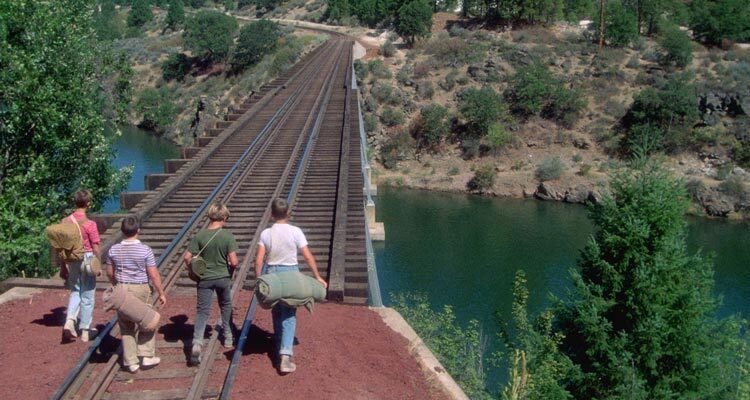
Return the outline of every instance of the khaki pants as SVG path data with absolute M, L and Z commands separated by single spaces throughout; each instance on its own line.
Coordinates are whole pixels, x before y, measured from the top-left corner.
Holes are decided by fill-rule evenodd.
M 155 356 L 155 332 L 139 332 L 136 323 L 118 317 L 118 323 L 121 329 L 123 350 L 123 365 L 127 366 L 139 364 L 138 357 L 151 357 Z M 138 299 L 148 304 L 151 299 L 151 287 L 147 284 L 117 284 L 124 287 Z

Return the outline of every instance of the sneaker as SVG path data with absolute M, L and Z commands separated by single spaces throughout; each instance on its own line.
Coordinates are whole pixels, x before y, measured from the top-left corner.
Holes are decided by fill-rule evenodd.
M 160 362 L 160 358 L 155 356 L 153 357 L 143 357 L 141 363 L 144 368 L 147 367 L 153 367 L 159 364 Z
M 135 373 L 139 370 L 140 366 L 137 364 L 132 364 L 134 365 L 125 366 L 126 369 L 131 373 Z
M 62 336 L 64 341 L 69 341 L 78 336 L 76 330 L 75 325 L 75 321 L 72 319 L 67 319 L 64 325 Z
M 190 364 L 195 365 L 196 365 L 200 364 L 201 360 L 202 343 L 197 342 L 193 344 L 191 350 Z
M 224 347 L 228 348 L 234 346 L 234 338 L 232 335 L 232 331 L 224 331 Z
M 83 329 L 80 338 L 82 342 L 87 342 L 90 340 L 92 340 L 97 336 L 98 332 L 95 328 L 90 328 L 92 329 Z
M 281 373 L 291 373 L 295 371 L 296 369 L 296 363 L 295 365 L 292 361 L 291 363 L 291 356 L 287 355 L 281 355 L 281 360 L 279 369 Z

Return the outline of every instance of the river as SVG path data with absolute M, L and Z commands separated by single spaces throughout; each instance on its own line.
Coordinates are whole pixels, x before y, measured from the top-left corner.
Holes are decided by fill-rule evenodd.
M 144 191 L 144 176 L 153 173 L 164 173 L 163 161 L 167 159 L 180 158 L 180 152 L 179 147 L 165 139 L 153 135 L 134 126 L 120 126 L 121 135 L 115 139 L 114 145 L 115 149 L 115 157 L 112 163 L 117 167 L 134 166 L 134 171 L 125 191 Z M 103 212 L 115 212 L 119 210 L 119 196 L 106 201 L 103 207 Z

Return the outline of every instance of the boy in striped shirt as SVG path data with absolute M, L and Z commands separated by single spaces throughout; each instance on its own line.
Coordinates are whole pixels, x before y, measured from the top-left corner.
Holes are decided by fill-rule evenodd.
M 152 291 L 149 285 L 149 280 L 156 290 L 162 305 L 166 304 L 166 299 L 152 249 L 138 240 L 138 235 L 140 231 L 140 221 L 136 216 L 130 215 L 124 218 L 121 225 L 121 230 L 125 238 L 119 243 L 112 246 L 108 252 L 105 262 L 107 274 L 112 284 L 122 286 L 137 298 L 145 303 L 150 304 Z M 155 356 L 155 332 L 139 332 L 136 323 L 119 318 L 118 322 L 122 333 L 123 357 L 123 365 L 132 373 L 136 372 L 141 367 L 153 367 L 160 363 L 160 358 Z M 139 364 L 139 357 L 143 358 Z

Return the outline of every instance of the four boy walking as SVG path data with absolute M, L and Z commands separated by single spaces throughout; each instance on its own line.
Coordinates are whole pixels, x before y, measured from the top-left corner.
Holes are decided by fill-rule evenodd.
M 225 229 L 230 213 L 225 205 L 216 202 L 208 209 L 209 225 L 194 236 L 183 256 L 191 277 L 197 277 L 197 303 L 190 359 L 191 364 L 200 364 L 206 325 L 210 315 L 212 298 L 216 294 L 222 320 L 222 331 L 225 348 L 235 345 L 232 330 L 231 276 L 238 265 L 237 244 L 233 234 Z M 167 302 L 152 249 L 138 240 L 140 221 L 133 215 L 124 217 L 120 227 L 125 239 L 109 248 L 104 262 L 107 276 L 113 285 L 121 286 L 129 293 L 140 301 L 150 305 L 153 287 L 162 306 Z M 289 205 L 284 199 L 275 199 L 272 203 L 273 226 L 262 231 L 255 260 L 256 276 L 273 273 L 299 271 L 297 256 L 301 254 L 318 282 L 327 288 L 327 283 L 321 276 L 302 230 L 288 223 L 290 212 Z M 76 320 L 83 341 L 89 340 L 95 333 L 91 326 L 96 277 L 82 273 L 82 266 L 74 263 L 61 270 L 61 275 L 66 278 L 71 292 L 63 335 L 69 339 L 77 335 Z M 161 359 L 155 355 L 155 332 L 141 332 L 136 323 L 121 318 L 117 321 L 122 331 L 123 367 L 133 373 L 142 368 L 157 366 Z M 297 369 L 291 359 L 296 328 L 296 309 L 279 302 L 272 310 L 274 337 L 277 346 L 279 373 L 291 373 Z M 87 257 L 99 256 L 99 237 L 95 222 L 86 219 L 85 212 L 91 204 L 91 194 L 87 191 L 78 191 L 75 196 L 76 212 L 67 218 L 80 225 Z

